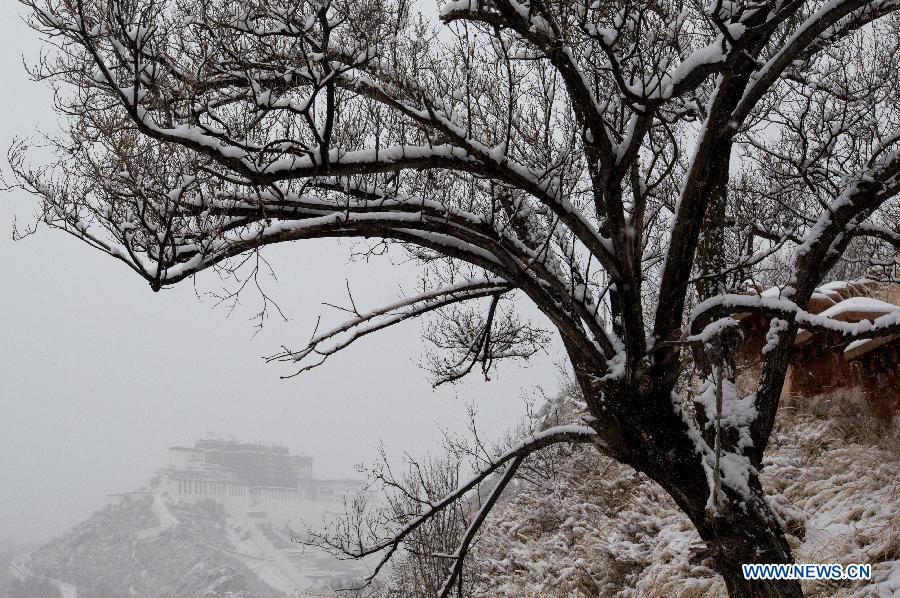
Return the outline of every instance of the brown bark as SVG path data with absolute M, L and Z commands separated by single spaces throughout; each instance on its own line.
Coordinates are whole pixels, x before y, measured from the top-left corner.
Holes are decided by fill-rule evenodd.
M 645 422 L 652 429 L 660 430 L 649 450 L 634 446 L 633 454 L 640 454 L 636 467 L 662 486 L 691 520 L 701 537 L 706 543 L 713 566 L 723 578 L 730 597 L 799 597 L 803 594 L 797 581 L 752 581 L 744 579 L 742 565 L 756 563 L 793 563 L 793 558 L 782 528 L 767 503 L 757 475 L 751 474 L 749 481 L 751 496 L 745 497 L 723 483 L 722 496 L 713 510 L 708 508 L 711 489 L 702 465 L 697 458 L 695 446 L 686 434 L 687 429 L 677 416 L 659 415 L 654 422 Z
M 603 415 L 602 421 L 611 427 L 602 431 L 619 455 L 620 460 L 646 475 L 662 486 L 691 521 L 706 544 L 712 565 L 723 578 L 730 596 L 742 598 L 771 597 L 802 597 L 802 591 L 797 581 L 753 581 L 744 579 L 742 564 L 793 563 L 793 558 L 781 526 L 769 507 L 757 475 L 751 471 L 749 480 L 750 496 L 744 496 L 726 484 L 722 485 L 722 496 L 715 509 L 709 509 L 710 485 L 696 446 L 688 433 L 688 427 L 671 400 L 671 389 L 655 370 L 648 369 L 625 377 L 638 382 L 632 389 L 626 381 L 613 396 L 598 397 L 591 389 L 590 376 L 578 375 L 582 389 L 587 392 L 589 409 Z M 726 435 L 723 439 L 724 447 L 733 448 L 733 439 Z M 573 359 L 576 372 L 585 372 L 585 366 Z

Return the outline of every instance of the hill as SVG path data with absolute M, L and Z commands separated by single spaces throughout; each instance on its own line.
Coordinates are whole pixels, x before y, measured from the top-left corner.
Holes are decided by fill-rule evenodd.
M 705 547 L 687 517 L 679 511 L 665 492 L 645 477 L 584 447 L 560 448 L 565 454 L 550 452 L 537 459 L 509 495 L 503 507 L 490 516 L 472 557 L 473 596 L 545 597 L 604 596 L 637 597 L 687 597 L 726 596 L 723 583 L 704 556 Z M 812 582 L 803 584 L 806 595 L 814 598 L 900 596 L 900 458 L 896 429 L 869 418 L 825 418 L 784 408 L 761 473 L 774 510 L 783 523 L 797 563 L 871 563 L 874 577 L 870 582 Z

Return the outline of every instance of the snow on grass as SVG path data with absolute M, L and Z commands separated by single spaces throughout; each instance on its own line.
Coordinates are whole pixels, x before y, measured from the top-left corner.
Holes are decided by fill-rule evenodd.
M 273 547 L 253 522 L 245 518 L 237 519 L 229 516 L 229 525 L 227 529 L 228 538 L 235 549 L 228 553 L 239 560 L 258 577 L 260 581 L 288 595 L 292 595 L 302 583 L 296 569 L 292 567 L 286 557 Z
M 152 510 L 159 524 L 155 527 L 142 529 L 136 532 L 138 539 L 143 540 L 157 537 L 162 533 L 170 529 L 179 524 L 179 520 L 168 508 L 166 503 L 167 499 L 162 496 L 160 492 L 154 492 L 152 500 Z
M 900 529 L 900 456 L 896 447 L 880 446 L 878 430 L 864 429 L 879 425 L 872 422 L 849 423 L 835 419 L 800 418 L 791 430 L 783 430 L 777 441 L 779 445 L 764 462 L 763 478 L 770 490 L 777 492 L 776 513 L 784 516 L 786 504 L 790 506 L 790 517 L 795 528 L 788 536 L 797 562 L 873 563 L 873 581 L 866 585 L 830 582 L 809 582 L 803 587 L 808 596 L 852 596 L 893 595 L 885 585 L 890 577 L 900 574 L 900 539 L 897 534 Z
M 541 480 L 541 487 L 524 480 L 517 484 L 489 520 L 476 546 L 470 567 L 476 596 L 530 597 L 547 596 L 691 597 L 726 596 L 724 584 L 704 556 L 702 544 L 694 528 L 660 487 L 629 469 L 592 452 L 588 447 L 579 447 L 575 456 L 550 454 L 538 460 L 530 478 Z M 900 452 L 883 441 L 890 436 L 874 422 L 850 423 L 782 411 L 761 474 L 772 508 L 782 522 L 797 562 L 872 563 L 872 582 L 804 582 L 805 595 L 815 598 L 836 597 L 893 596 L 900 591 Z

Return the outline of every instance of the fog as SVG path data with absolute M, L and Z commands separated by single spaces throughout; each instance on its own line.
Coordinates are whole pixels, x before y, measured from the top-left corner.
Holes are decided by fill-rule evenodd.
M 394 456 L 404 449 L 417 456 L 440 447 L 440 429 L 464 430 L 467 402 L 478 405 L 480 426 L 488 438 L 499 434 L 523 415 L 523 393 L 533 393 L 537 384 L 551 393 L 557 381 L 555 348 L 523 368 L 507 366 L 489 383 L 475 379 L 456 386 L 432 390 L 426 373 L 418 367 L 424 348 L 415 323 L 362 340 L 323 367 L 287 381 L 279 378 L 292 370 L 261 359 L 284 345 L 295 346 L 306 342 L 321 312 L 328 322 L 341 317 L 320 302 L 344 303 L 348 279 L 359 307 L 375 307 L 415 282 L 411 268 L 384 260 L 368 263 L 349 260 L 352 246 L 333 242 L 276 247 L 266 253 L 279 277 L 267 286 L 290 320 L 271 319 L 257 336 L 250 318 L 258 307 L 258 296 L 249 291 L 232 313 L 204 294 L 222 286 L 214 273 L 154 295 L 145 283 L 119 263 L 58 232 L 43 228 L 22 242 L 11 241 L 12 223 L 33 224 L 38 206 L 23 192 L 0 193 L 0 281 L 0 330 L 0 541 L 42 541 L 52 538 L 103 505 L 106 494 L 137 489 L 162 465 L 169 445 L 188 444 L 208 434 L 283 444 L 313 457 L 318 475 L 351 476 L 357 463 L 371 461 L 381 440 Z M 35 33 L 24 25 L 17 2 L 0 2 L 1 71 L 4 90 L 0 94 L 0 145 L 7 149 L 14 138 L 58 131 L 59 123 L 50 109 L 51 90 L 29 80 L 21 62 L 34 60 L 41 46 Z M 8 165 L 3 159 L 3 172 L 9 183 Z

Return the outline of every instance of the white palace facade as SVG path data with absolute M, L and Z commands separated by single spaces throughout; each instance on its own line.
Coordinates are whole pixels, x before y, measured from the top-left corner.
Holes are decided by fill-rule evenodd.
M 200 440 L 192 447 L 177 446 L 169 448 L 170 464 L 159 471 L 151 481 L 151 486 L 173 498 L 189 501 L 212 499 L 236 507 L 254 508 L 262 503 L 293 502 L 340 502 L 343 496 L 362 490 L 363 481 L 351 479 L 320 479 L 313 476 L 313 459 L 307 456 L 292 454 L 284 446 L 226 440 Z

